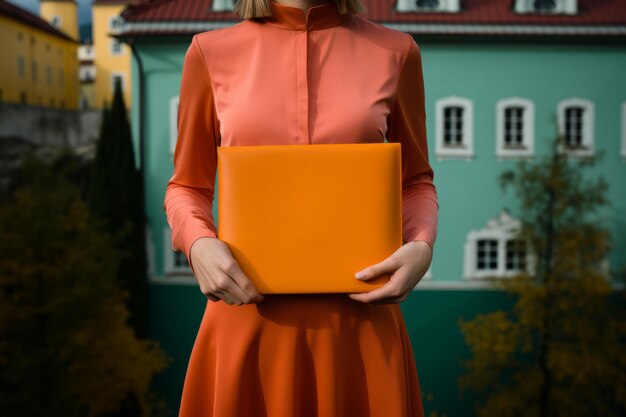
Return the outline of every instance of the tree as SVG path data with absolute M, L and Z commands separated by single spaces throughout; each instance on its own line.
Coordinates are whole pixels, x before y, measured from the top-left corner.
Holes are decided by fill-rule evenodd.
M 130 322 L 139 336 L 147 338 L 149 325 L 148 314 L 149 302 L 148 298 L 149 290 L 148 286 L 147 267 L 143 182 L 140 169 L 136 169 L 131 130 L 123 97 L 120 80 L 116 79 L 113 100 L 111 108 L 104 107 L 91 184 L 88 195 L 88 202 L 93 213 L 104 220 L 107 228 L 124 234 L 119 240 L 121 249 L 125 255 L 120 263 L 118 279 L 123 287 L 129 292 L 128 305 L 130 312 Z
M 553 142 L 551 155 L 535 164 L 525 161 L 519 162 L 517 169 L 503 172 L 500 177 L 501 189 L 514 188 L 521 204 L 519 239 L 527 244 L 531 261 L 527 269 L 512 278 L 500 279 L 493 277 L 494 284 L 515 299 L 512 311 L 501 310 L 479 315 L 472 320 L 459 319 L 459 325 L 472 354 L 471 359 L 462 362 L 468 372 L 459 379 L 460 391 L 473 390 L 478 398 L 477 412 L 479 416 L 513 417 L 602 416 L 622 416 L 626 414 L 626 323 L 623 304 L 624 294 L 613 290 L 610 279 L 617 275 L 606 267 L 607 255 L 611 247 L 611 232 L 599 221 L 595 212 L 609 203 L 604 196 L 608 186 L 604 179 L 588 180 L 583 171 L 595 165 L 601 158 L 573 161 L 556 150 L 564 139 L 559 135 Z
M 79 190 L 65 178 L 65 173 L 32 157 L 26 160 L 18 186 L 3 194 L 0 206 L 0 400 L 3 416 L 100 416 L 114 414 L 129 397 L 134 398 L 143 416 L 152 416 L 165 410 L 165 403 L 150 390 L 151 378 L 168 366 L 169 359 L 155 341 L 138 339 L 127 322 L 128 312 L 125 303 L 127 292 L 121 289 L 115 280 L 122 255 L 116 247 L 119 235 L 106 233 L 101 220 L 93 216 L 79 195 Z

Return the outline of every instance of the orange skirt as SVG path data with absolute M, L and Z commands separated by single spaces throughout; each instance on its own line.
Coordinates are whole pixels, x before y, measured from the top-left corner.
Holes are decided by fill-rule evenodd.
M 361 416 L 376 417 L 423 417 L 423 408 L 415 363 L 405 323 L 398 304 L 372 305 L 353 300 L 344 294 L 267 295 L 261 303 L 233 307 L 224 302 L 208 301 L 189 361 L 183 389 L 179 417 L 241 417 L 245 416 L 292 417 L 318 416 L 329 417 Z

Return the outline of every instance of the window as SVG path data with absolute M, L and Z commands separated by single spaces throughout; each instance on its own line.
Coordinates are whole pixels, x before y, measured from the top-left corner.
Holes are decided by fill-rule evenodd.
M 48 84 L 51 84 L 52 82 L 52 69 L 48 64 L 46 67 L 46 80 Z
M 96 69 L 92 66 L 84 66 L 79 68 L 79 79 L 81 83 L 93 83 L 95 80 Z
M 24 78 L 25 76 L 25 60 L 23 56 L 18 56 L 17 64 L 18 70 L 18 74 L 20 78 Z
M 577 0 L 515 0 L 515 13 L 527 13 L 550 14 L 576 14 L 578 11 Z
M 398 0 L 396 7 L 396 11 L 401 12 L 460 12 L 460 0 Z
M 124 19 L 120 16 L 114 16 L 109 19 L 109 30 L 114 32 L 119 30 L 122 29 L 124 23 Z
M 506 271 L 511 271 L 526 270 L 526 257 L 527 253 L 526 242 L 521 239 L 507 239 L 505 245 L 505 264 L 504 266 Z
M 621 109 L 621 126 L 622 130 L 621 135 L 621 155 L 626 161 L 626 102 L 625 100 L 622 104 Z
M 115 86 L 116 82 L 120 81 L 121 91 L 123 92 L 125 91 L 124 74 L 124 73 L 117 72 L 113 72 L 111 75 L 111 83 L 110 87 L 112 92 L 116 91 L 115 90 Z
M 178 132 L 178 111 L 179 97 L 178 96 L 170 98 L 170 102 L 169 111 L 170 116 L 169 120 L 170 126 L 169 133 L 170 131 L 170 139 L 169 143 L 170 145 L 169 149 L 170 155 L 174 156 L 173 155 L 175 150 L 177 140 Z
M 216 12 L 225 11 L 232 11 L 237 2 L 236 0 L 213 0 L 212 3 L 212 11 Z
M 187 275 L 192 273 L 192 272 L 187 259 L 184 253 L 180 251 L 174 251 L 172 247 L 172 232 L 170 227 L 166 227 L 164 231 L 164 271 L 166 275 L 183 274 Z
M 497 103 L 496 110 L 496 153 L 497 157 L 521 157 L 532 156 L 534 153 L 534 104 L 530 101 L 526 99 L 518 97 L 514 97 L 501 100 Z
M 557 111 L 558 126 L 559 134 L 563 136 L 563 143 L 558 150 L 572 156 L 589 156 L 593 155 L 594 149 L 594 107 L 591 101 L 579 98 L 570 98 L 559 103 Z
M 62 88 L 64 85 L 64 74 L 62 69 L 59 69 L 59 83 Z
M 55 15 L 51 17 L 50 22 L 51 25 L 57 28 L 60 28 L 61 26 L 61 17 L 57 15 Z
M 478 239 L 476 244 L 477 248 L 476 253 L 476 270 L 483 271 L 490 270 L 495 272 L 498 268 L 498 239 Z
M 111 39 L 111 45 L 110 43 L 111 50 L 111 54 L 114 55 L 121 55 L 123 52 L 123 46 L 121 42 L 116 39 Z
M 478 230 L 473 230 L 468 233 L 465 245 L 464 278 L 471 279 L 502 277 L 507 277 L 525 272 L 532 273 L 534 268 L 533 259 L 529 252 L 527 243 L 518 234 L 520 227 L 520 222 L 510 216 L 507 210 L 503 208 L 497 218 L 490 219 L 485 228 Z
M 553 12 L 556 8 L 556 1 L 554 0 L 534 0 L 532 3 L 533 10 L 539 12 Z
M 441 99 L 436 103 L 436 155 L 438 158 L 449 157 L 471 158 L 473 155 L 473 105 L 471 101 L 467 99 L 455 96 L 452 96 L 447 98 Z
M 32 75 L 32 79 L 33 81 L 37 81 L 38 75 L 38 70 L 36 61 L 32 61 L 31 66 Z

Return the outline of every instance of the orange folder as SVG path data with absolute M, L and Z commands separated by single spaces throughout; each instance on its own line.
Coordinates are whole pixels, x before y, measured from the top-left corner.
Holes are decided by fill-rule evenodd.
M 385 259 L 402 245 L 401 143 L 374 143 L 237 146 L 218 146 L 217 153 L 218 238 L 226 243 L 245 274 L 261 294 L 302 293 L 346 293 L 371 291 L 388 281 L 390 273 L 368 281 L 357 280 L 354 275 L 358 271 Z

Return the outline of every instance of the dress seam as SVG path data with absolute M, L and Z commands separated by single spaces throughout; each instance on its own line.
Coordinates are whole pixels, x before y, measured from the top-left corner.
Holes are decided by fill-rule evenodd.
M 213 103 L 214 115 L 218 122 L 218 129 L 214 131 L 216 135 L 218 140 L 217 142 L 220 147 L 221 145 L 221 131 L 219 127 L 218 107 L 217 102 L 215 95 L 215 91 L 212 78 L 210 72 L 205 56 L 199 44 L 198 36 L 197 34 L 192 37 L 192 42 L 198 50 L 198 52 L 204 64 L 204 71 L 208 80 L 209 87 L 211 91 L 211 95 Z M 213 119 L 209 122 L 213 123 Z
M 404 55 L 400 65 L 400 69 L 398 73 L 398 78 L 394 96 L 393 103 L 390 109 L 390 116 L 392 115 L 397 104 L 398 100 L 398 93 L 400 85 L 402 75 L 408 56 L 410 52 L 412 39 L 411 35 L 407 34 L 406 33 L 406 37 L 409 38 L 409 45 Z

